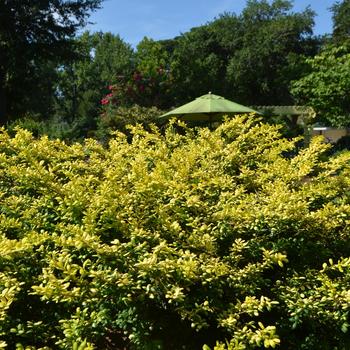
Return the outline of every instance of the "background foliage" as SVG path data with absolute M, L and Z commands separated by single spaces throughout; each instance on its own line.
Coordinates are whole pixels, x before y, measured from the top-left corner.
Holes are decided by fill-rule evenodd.
M 56 73 L 56 67 L 64 63 L 78 58 L 76 43 L 74 39 L 79 29 L 85 26 L 90 13 L 100 7 L 101 0 L 13 0 L 9 1 L 1 1 L 0 6 L 0 123 L 3 124 L 10 120 L 22 117 L 27 113 L 38 114 L 46 118 L 52 111 L 52 102 L 55 91 Z
M 333 33 L 320 37 L 313 34 L 314 18 L 316 14 L 308 8 L 292 12 L 293 0 L 248 0 L 241 14 L 229 13 L 218 14 L 212 21 L 181 34 L 177 37 L 158 41 L 146 37 L 134 48 L 120 38 L 118 34 L 80 32 L 79 36 L 76 31 L 84 26 L 90 13 L 102 4 L 99 0 L 69 2 L 65 1 L 55 2 L 45 0 L 38 2 L 6 2 L 0 6 L 1 19 L 0 32 L 0 120 L 1 125 L 10 123 L 12 128 L 18 124 L 32 126 L 40 124 L 40 134 L 55 135 L 64 134 L 74 140 L 96 134 L 105 102 L 110 101 L 116 109 L 137 106 L 165 110 L 182 104 L 210 91 L 248 106 L 265 105 L 290 105 L 301 104 L 313 107 L 318 112 L 319 122 L 334 126 L 348 126 L 349 103 L 346 94 L 349 83 L 349 68 L 346 63 L 349 44 L 349 0 L 337 1 L 331 8 L 333 23 Z M 56 11 L 62 13 L 61 17 L 55 15 Z
M 210 91 L 246 105 L 293 104 L 293 98 L 290 92 L 290 80 L 300 78 L 305 72 L 304 57 L 311 57 L 317 52 L 322 40 L 312 34 L 314 13 L 308 9 L 298 12 L 291 12 L 292 2 L 285 0 L 250 0 L 241 14 L 229 13 L 220 14 L 210 22 L 168 40 L 156 41 L 145 37 L 134 49 L 117 35 L 109 33 L 84 33 L 76 36 L 77 29 L 83 26 L 90 12 L 100 6 L 100 1 L 76 1 L 76 13 L 63 0 L 57 10 L 73 15 L 67 15 L 67 21 L 57 21 L 52 24 L 39 20 L 43 15 L 55 19 L 54 10 L 49 0 L 44 0 L 37 7 L 33 2 L 22 7 L 18 5 L 17 22 L 26 24 L 27 31 L 14 30 L 7 20 L 1 21 L 0 32 L 1 44 L 0 78 L 2 82 L 0 94 L 1 124 L 18 119 L 31 118 L 37 121 L 50 120 L 71 124 L 73 129 L 80 130 L 78 137 L 83 137 L 97 127 L 101 101 L 109 92 L 106 87 L 113 85 L 117 107 L 128 107 L 136 104 L 142 107 L 156 107 L 163 110 L 182 104 Z M 38 11 L 38 17 L 27 18 L 25 14 L 32 10 Z M 47 31 L 47 38 L 41 34 Z M 73 22 L 76 14 L 78 22 Z M 13 59 L 9 60 L 9 51 Z
M 178 92 L 181 102 L 190 100 L 199 95 L 212 91 L 242 104 L 253 105 L 265 105 L 292 104 L 288 86 L 291 75 L 296 79 L 300 74 L 300 58 L 304 55 L 311 56 L 315 51 L 318 44 L 318 39 L 312 36 L 312 30 L 314 13 L 308 9 L 299 13 L 291 13 L 292 3 L 288 1 L 275 1 L 271 2 L 251 0 L 247 2 L 246 7 L 240 15 L 228 13 L 222 15 L 206 25 L 195 28 L 179 37 L 175 42 L 172 66 Z M 194 58 L 188 61 L 188 56 Z
M 310 73 L 297 81 L 293 82 L 292 91 L 300 104 L 307 104 L 313 107 L 318 115 L 320 116 L 319 120 L 325 125 L 339 127 L 350 127 L 350 98 L 349 94 L 350 88 L 350 55 L 349 46 L 328 46 L 313 58 L 305 61 L 310 65 Z
M 21 130 L 12 138 L 3 130 L 0 139 L 0 329 L 0 346 L 12 349 L 122 349 L 255 349 L 279 347 L 283 349 L 349 349 L 350 267 L 349 251 L 350 193 L 350 153 L 341 153 L 329 159 L 324 154 L 329 147 L 316 137 L 308 147 L 291 156 L 297 141 L 280 138 L 278 127 L 264 124 L 253 118 L 242 115 L 212 131 L 204 128 L 195 131 L 172 123 L 162 135 L 156 128 L 150 132 L 135 126 L 129 143 L 125 134 L 117 133 L 106 149 L 91 139 L 69 146 L 60 140 L 34 139 L 29 132 Z

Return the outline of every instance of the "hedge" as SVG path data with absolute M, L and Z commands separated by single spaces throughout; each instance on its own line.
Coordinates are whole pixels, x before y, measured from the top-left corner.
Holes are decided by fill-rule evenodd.
M 138 126 L 131 128 L 132 138 L 117 132 L 106 148 L 90 138 L 81 144 L 69 145 L 60 140 L 36 139 L 27 131 L 19 129 L 13 138 L 2 129 L 0 139 L 0 349 L 206 349 L 225 350 L 276 348 L 287 349 L 349 349 L 350 271 L 350 153 L 346 152 L 327 158 L 328 146 L 319 138 L 314 138 L 308 148 L 297 150 L 298 139 L 290 140 L 281 137 L 278 127 L 264 124 L 250 116 L 238 116 L 212 131 L 205 128 L 195 130 L 171 123 L 165 132 L 147 131 Z

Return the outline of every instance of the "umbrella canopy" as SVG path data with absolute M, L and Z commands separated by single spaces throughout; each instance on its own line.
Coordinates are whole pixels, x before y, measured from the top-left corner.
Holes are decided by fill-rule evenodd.
M 222 119 L 224 115 L 233 115 L 243 113 L 253 113 L 260 114 L 252 109 L 242 105 L 236 103 L 226 99 L 220 96 L 209 93 L 209 94 L 204 95 L 197 98 L 195 100 L 177 108 L 161 116 L 160 118 L 169 118 L 175 116 L 181 117 L 181 119 L 189 121 L 206 121 L 210 122 L 223 120 Z

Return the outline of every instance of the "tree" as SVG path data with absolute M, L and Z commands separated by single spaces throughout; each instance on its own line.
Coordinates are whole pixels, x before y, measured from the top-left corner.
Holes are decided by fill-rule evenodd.
M 271 2 L 265 1 L 249 0 L 240 17 L 242 25 L 242 35 L 238 42 L 238 49 L 233 52 L 227 67 L 227 79 L 232 84 L 237 95 L 242 103 L 260 105 L 285 105 L 292 104 L 292 98 L 289 87 L 290 80 L 299 75 L 302 68 L 299 63 L 303 55 L 310 56 L 315 54 L 318 44 L 318 40 L 312 37 L 312 28 L 314 24 L 314 13 L 308 8 L 301 13 L 291 13 L 292 1 L 276 0 Z
M 122 106 L 127 106 L 138 105 L 144 107 L 168 108 L 170 105 L 169 101 L 173 91 L 171 91 L 172 85 L 172 76 L 169 68 L 170 62 L 170 58 L 168 53 L 161 43 L 145 37 L 137 46 L 133 64 L 133 68 L 132 72 L 126 72 L 126 74 L 121 75 L 113 87 L 109 98 L 102 100 L 111 105 Z
M 331 9 L 333 13 L 333 33 L 332 37 L 333 41 L 339 44 L 340 43 L 350 39 L 350 0 L 344 0 L 342 1 L 338 1 L 333 5 Z
M 63 65 L 59 72 L 59 77 L 57 85 L 56 104 L 55 114 L 59 117 L 69 122 L 78 122 L 82 134 L 86 134 L 87 129 L 95 128 L 96 118 L 99 114 L 101 105 L 101 98 L 109 91 L 108 87 L 118 81 L 118 77 L 130 74 L 133 65 L 134 53 L 130 45 L 126 43 L 117 35 L 101 32 L 92 34 L 86 32 L 76 39 L 76 44 L 79 48 L 80 58 L 69 64 Z
M 225 14 L 212 22 L 202 26 L 195 28 L 175 39 L 175 43 L 172 56 L 171 69 L 174 79 L 174 85 L 176 90 L 174 102 L 178 104 L 184 103 L 210 91 L 223 95 L 227 97 L 232 97 L 232 87 L 228 84 L 226 72 L 228 61 L 233 52 L 237 49 L 236 45 L 239 38 L 242 33 L 239 20 L 235 15 Z
M 32 105 L 17 103 L 26 99 L 27 91 L 36 91 L 38 76 L 42 79 L 44 74 L 41 70 L 42 65 L 50 62 L 54 64 L 71 59 L 74 55 L 74 43 L 72 39 L 78 29 L 85 25 L 90 11 L 97 9 L 100 5 L 102 0 L 74 0 L 70 1 L 60 0 L 5 0 L 0 2 L 0 124 L 6 123 L 7 119 L 19 117 L 27 112 L 37 112 Z M 30 73 L 34 70 L 40 72 L 33 77 Z M 24 92 L 21 86 L 25 87 Z
M 350 127 L 350 98 L 349 94 L 350 88 L 350 57 L 349 48 L 345 46 L 326 46 L 321 52 L 313 58 L 307 59 L 306 62 L 310 68 L 310 73 L 292 83 L 292 92 L 298 103 L 313 107 L 318 115 L 320 121 L 328 125 L 336 127 Z
M 308 7 L 305 11 L 298 13 L 291 12 L 292 5 L 291 1 L 276 0 L 271 2 L 251 0 L 240 15 L 226 13 L 206 25 L 193 29 L 178 38 L 172 60 L 172 72 L 174 76 L 174 84 L 178 90 L 180 103 L 204 93 L 212 91 L 247 105 L 290 104 L 292 99 L 289 89 L 289 83 L 292 77 L 300 76 L 303 67 L 299 63 L 302 56 L 310 56 L 315 54 L 318 48 L 319 40 L 312 36 L 312 31 L 314 14 Z

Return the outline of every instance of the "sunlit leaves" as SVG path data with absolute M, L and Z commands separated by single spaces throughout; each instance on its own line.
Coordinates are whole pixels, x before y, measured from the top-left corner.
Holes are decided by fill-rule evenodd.
M 206 342 L 207 348 L 224 349 L 285 348 L 323 349 L 321 345 L 347 347 L 349 323 L 349 236 L 350 208 L 349 155 L 344 153 L 329 159 L 324 155 L 328 148 L 316 138 L 307 150 L 296 151 L 295 140 L 280 139 L 278 127 L 263 124 L 253 117 L 241 116 L 227 122 L 215 130 L 192 130 L 172 122 L 167 130 L 147 132 L 140 126 L 132 127 L 130 139 L 118 132 L 106 148 L 92 140 L 70 145 L 45 138 L 37 139 L 20 129 L 13 139 L 4 132 L 0 135 L 0 296 L 0 336 L 10 349 L 17 345 L 69 349 L 80 347 L 101 349 L 122 347 L 138 349 L 155 346 L 161 349 L 199 348 Z M 323 342 L 317 347 L 320 334 Z

